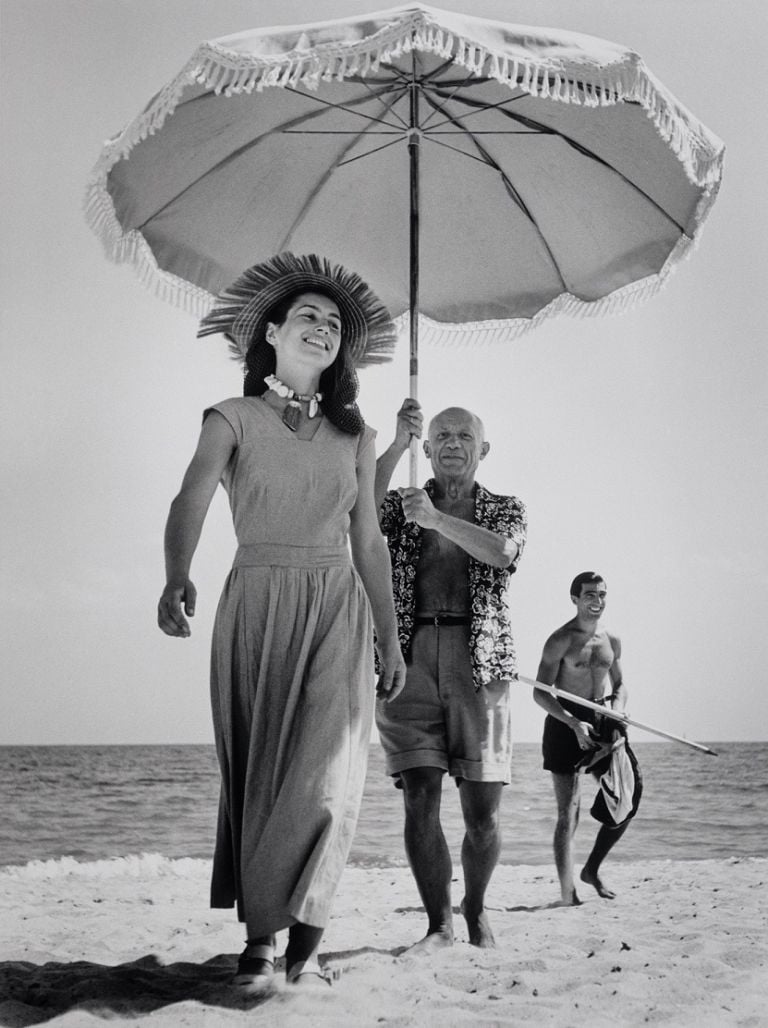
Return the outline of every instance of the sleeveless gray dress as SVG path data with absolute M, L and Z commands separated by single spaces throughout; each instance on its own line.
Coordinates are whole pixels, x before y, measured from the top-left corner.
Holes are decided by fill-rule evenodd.
M 212 907 L 237 907 L 239 919 L 265 935 L 299 922 L 323 928 L 327 923 L 333 898 L 351 846 L 364 785 L 374 702 L 372 621 L 367 597 L 350 557 L 348 545 L 349 513 L 357 497 L 356 464 L 376 435 L 367 427 L 359 437 L 342 433 L 325 417 L 312 440 L 300 440 L 283 424 L 280 415 L 259 397 L 226 400 L 212 408 L 227 419 L 239 443 L 222 481 L 229 498 L 239 548 L 218 605 L 212 643 L 211 692 L 214 728 L 222 782 L 211 892 Z

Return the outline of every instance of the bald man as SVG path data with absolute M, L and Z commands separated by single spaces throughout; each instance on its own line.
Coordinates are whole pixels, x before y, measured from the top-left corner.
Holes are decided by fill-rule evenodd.
M 407 664 L 406 684 L 400 698 L 377 706 L 377 723 L 389 770 L 404 795 L 406 852 L 428 917 L 427 933 L 409 952 L 429 954 L 454 942 L 451 897 L 452 860 L 439 820 L 443 776 L 448 771 L 458 785 L 465 830 L 462 852 L 465 892 L 461 906 L 471 944 L 485 949 L 496 945 L 485 910 L 485 893 L 500 853 L 499 807 L 503 785 L 510 781 L 511 751 L 509 681 L 516 673 L 514 645 L 504 593 L 523 551 L 527 526 L 525 507 L 517 498 L 492 494 L 475 480 L 476 469 L 490 449 L 481 419 L 463 408 L 451 407 L 433 417 L 423 446 L 434 473 L 423 489 L 410 487 L 387 491 L 395 468 L 413 438 L 422 436 L 423 416 L 416 400 L 405 400 L 398 413 L 395 440 L 378 460 L 375 487 L 381 527 L 389 543 L 401 645 Z

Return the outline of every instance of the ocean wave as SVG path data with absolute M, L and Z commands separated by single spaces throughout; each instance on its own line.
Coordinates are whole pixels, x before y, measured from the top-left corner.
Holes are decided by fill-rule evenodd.
M 195 858 L 170 858 L 157 853 L 137 853 L 114 858 L 89 861 L 79 861 L 70 856 L 46 860 L 35 860 L 23 865 L 0 867 L 0 888 L 15 881 L 22 882 L 74 879 L 85 880 L 112 880 L 121 878 L 140 879 L 206 879 L 210 876 L 212 860 Z M 695 859 L 683 858 L 639 859 L 618 862 L 649 871 L 672 865 L 714 865 L 759 864 L 768 868 L 768 858 L 749 856 L 732 855 L 727 857 Z M 349 862 L 345 873 L 379 874 L 387 872 L 400 873 L 407 870 L 407 865 Z M 516 874 L 541 874 L 541 865 L 522 863 L 504 866 L 515 869 Z
M 203 747 L 0 747 L 0 808 L 4 812 L 0 843 L 0 880 L 12 888 L 12 874 L 64 880 L 67 875 L 116 876 L 165 875 L 208 874 L 218 815 L 219 783 L 214 750 Z M 647 787 L 637 817 L 610 859 L 631 862 L 665 857 L 680 860 L 766 854 L 765 825 L 768 821 L 768 743 L 718 743 L 719 760 L 693 758 L 686 748 L 641 742 L 635 746 Z M 554 804 L 542 770 L 539 745 L 517 744 L 512 785 L 503 794 L 500 818 L 504 826 L 502 864 L 540 865 L 552 871 L 552 836 L 555 818 Z M 405 866 L 402 804 L 387 775 L 380 746 L 372 746 L 361 813 L 349 864 L 368 868 Z M 465 829 L 457 795 L 446 787 L 441 819 L 449 847 L 458 857 Z M 576 838 L 575 860 L 583 862 L 593 842 L 595 826 L 587 817 Z M 591 786 L 583 804 L 591 803 Z M 39 765 L 45 778 L 33 771 Z M 673 792 L 664 786 L 674 781 Z
M 208 877 L 213 863 L 210 859 L 189 857 L 173 858 L 157 853 L 143 853 L 93 860 L 80 860 L 70 855 L 42 860 L 38 859 L 22 864 L 0 867 L 0 885 L 16 880 L 50 880 L 72 878 L 95 880 L 125 877 L 138 879 L 170 877 L 179 878 Z M 364 858 L 360 860 L 350 859 L 347 866 L 362 869 L 382 869 L 408 867 L 404 860 L 389 861 L 378 858 Z
M 206 876 L 210 873 L 211 861 L 197 858 L 170 858 L 157 853 L 138 853 L 113 858 L 82 862 L 70 856 L 44 860 L 34 860 L 22 865 L 16 865 L 0 868 L 0 884 L 12 880 L 46 880 L 71 878 L 94 879 L 108 879 L 124 877 L 135 878 L 188 878 Z

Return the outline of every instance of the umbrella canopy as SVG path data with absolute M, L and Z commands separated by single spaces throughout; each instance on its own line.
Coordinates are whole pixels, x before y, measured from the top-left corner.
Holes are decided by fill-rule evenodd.
M 284 250 L 321 253 L 361 273 L 396 316 L 412 311 L 412 349 L 415 353 L 415 312 L 420 314 L 422 340 L 509 340 L 553 313 L 596 314 L 620 308 L 657 290 L 694 242 L 718 191 L 724 146 L 663 87 L 632 50 L 591 37 L 561 31 L 503 24 L 413 4 L 369 16 L 247 32 L 202 44 L 179 73 L 120 134 L 106 144 L 88 185 L 86 215 L 114 260 L 131 262 L 162 295 L 198 314 L 246 267 Z

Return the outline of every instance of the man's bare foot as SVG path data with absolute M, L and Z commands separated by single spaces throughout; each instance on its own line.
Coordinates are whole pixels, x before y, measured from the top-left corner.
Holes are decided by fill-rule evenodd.
M 590 871 L 586 865 L 580 873 L 581 880 L 588 884 L 592 885 L 602 898 L 613 899 L 616 897 L 616 893 L 607 888 L 597 873 Z
M 495 939 L 486 913 L 483 909 L 475 916 L 468 913 L 464 899 L 460 906 L 460 912 L 464 916 L 467 926 L 470 944 L 482 948 L 496 948 Z
M 452 946 L 454 941 L 453 932 L 452 928 L 445 928 L 439 931 L 429 933 L 422 939 L 405 950 L 402 955 L 405 956 L 428 956 L 441 949 Z

